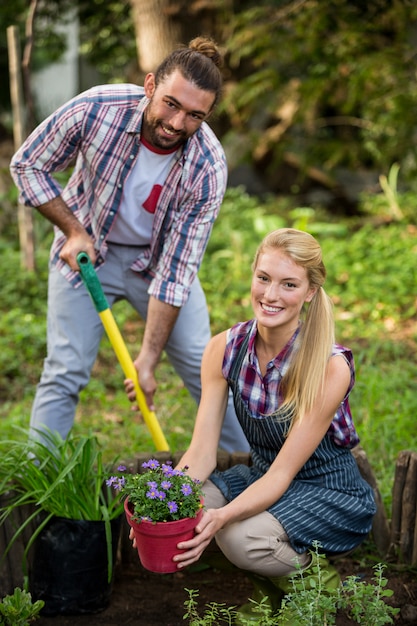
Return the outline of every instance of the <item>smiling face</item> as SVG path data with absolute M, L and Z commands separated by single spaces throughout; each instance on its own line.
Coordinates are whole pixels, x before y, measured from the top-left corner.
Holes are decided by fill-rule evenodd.
M 310 286 L 305 268 L 297 264 L 286 254 L 281 249 L 265 248 L 258 258 L 253 274 L 251 289 L 251 302 L 258 324 L 271 329 L 279 329 L 292 334 L 297 327 L 304 302 L 310 302 L 317 290 Z
M 196 132 L 201 125 L 209 116 L 215 100 L 215 94 L 198 88 L 195 84 L 185 79 L 179 70 L 176 70 L 156 86 L 153 74 L 148 74 L 145 79 L 144 86 L 146 96 L 151 100 L 145 112 L 142 130 L 142 134 L 146 141 L 156 148 L 164 150 L 171 150 L 180 146 L 192 135 Z

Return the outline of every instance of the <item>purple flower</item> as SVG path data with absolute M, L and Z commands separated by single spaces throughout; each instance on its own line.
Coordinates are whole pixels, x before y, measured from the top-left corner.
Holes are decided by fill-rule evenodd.
M 167 503 L 168 508 L 171 514 L 172 513 L 176 513 L 178 509 L 178 506 L 176 502 L 172 501 L 171 501 Z
M 159 495 L 159 493 L 157 489 L 155 489 L 157 488 L 149 490 L 146 494 L 146 497 L 150 499 L 157 499 Z
M 181 486 L 181 492 L 186 496 L 190 495 L 192 492 L 192 488 L 190 485 L 186 484 L 185 484 Z
M 146 469 L 157 469 L 160 465 L 160 464 L 157 459 L 151 459 L 147 462 L 142 463 L 142 467 Z
M 162 467 L 163 474 L 168 477 L 173 476 L 174 474 L 174 470 L 170 464 L 163 464 Z
M 125 485 L 126 479 L 125 481 L 125 477 L 122 476 L 121 478 L 120 476 L 117 484 L 114 488 L 118 491 L 122 490 Z
M 122 477 L 113 476 L 106 480 L 106 485 L 113 488 L 114 490 L 119 491 L 124 487 L 125 483 L 125 479 L 126 478 Z
M 119 476 L 112 476 L 106 481 L 107 485 L 118 492 L 121 499 L 129 498 L 134 507 L 136 519 L 148 520 L 152 522 L 161 521 L 170 521 L 188 516 L 191 511 L 195 513 L 201 508 L 201 483 L 186 474 L 186 468 L 174 469 L 171 460 L 164 463 L 152 458 L 141 464 L 143 470 L 135 474 L 125 472 L 126 468 L 122 464 L 118 468 Z

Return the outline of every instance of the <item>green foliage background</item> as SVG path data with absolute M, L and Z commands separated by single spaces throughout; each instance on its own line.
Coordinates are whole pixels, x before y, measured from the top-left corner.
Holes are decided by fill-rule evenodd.
M 216 123 L 228 152 L 229 164 L 248 163 L 272 190 L 290 156 L 299 163 L 296 177 L 289 179 L 286 197 L 255 199 L 240 188 L 229 189 L 199 274 L 207 294 L 213 333 L 251 315 L 249 293 L 251 260 L 260 238 L 269 230 L 286 225 L 305 229 L 320 238 L 328 269 L 327 290 L 335 304 L 338 339 L 354 349 L 358 380 L 352 395 L 353 414 L 366 452 L 377 475 L 385 505 L 389 512 L 396 456 L 401 449 L 417 447 L 415 420 L 417 406 L 416 233 L 417 172 L 415 104 L 417 97 L 417 4 L 412 0 L 257 1 L 245 0 L 237 3 L 219 3 L 223 18 L 216 37 L 226 52 L 226 90 Z M 37 273 L 21 271 L 15 217 L 16 189 L 0 194 L 0 259 L 2 280 L 0 306 L 0 387 L 2 438 L 10 435 L 14 425 L 27 426 L 33 396 L 45 353 L 45 325 L 48 249 L 52 231 L 36 216 Z M 89 386 L 82 393 L 74 430 L 81 433 L 96 431 L 110 459 L 116 454 L 125 459 L 153 448 L 151 437 L 137 415 L 132 413 L 122 387 L 123 374 L 105 337 Z M 105 81 L 126 81 L 137 58 L 129 0 L 80 0 L 76 3 L 81 19 L 80 54 L 99 71 Z M 390 172 L 384 192 L 361 195 L 353 217 L 326 211 L 320 206 L 299 207 L 296 196 L 306 181 L 309 166 L 331 178 L 342 168 L 357 173 Z M 183 450 L 190 440 L 196 408 L 168 361 L 164 359 L 158 371 L 157 414 L 172 450 Z M 64 47 L 55 32 L 55 25 L 75 4 L 69 0 L 46 0 L 40 4 L 35 29 L 34 69 L 59 58 Z M 6 27 L 16 23 L 23 35 L 28 5 L 26 0 L 0 4 L 0 76 L 8 83 Z M 115 315 L 132 356 L 138 351 L 144 326 L 125 303 L 115 306 Z M 0 123 L 10 124 L 8 91 L 0 93 Z M 401 170 L 401 190 L 392 174 Z M 184 12 L 194 3 L 184 3 Z
M 230 56 L 230 66 L 239 78 L 226 93 L 225 107 L 233 121 L 233 132 L 249 127 L 246 155 L 251 160 L 261 146 L 269 158 L 261 163 L 269 170 L 272 177 L 286 152 L 296 155 L 305 166 L 315 164 L 329 172 L 340 166 L 351 168 L 375 166 L 381 171 L 387 170 L 396 160 L 401 162 L 402 174 L 411 184 L 416 170 L 416 160 L 409 130 L 416 128 L 412 112 L 417 93 L 417 83 L 415 75 L 417 4 L 407 1 L 373 0 L 369 2 L 358 0 L 330 0 L 326 2 L 272 2 L 246 3 L 246 7 L 235 12 L 227 45 Z M 295 108 L 292 116 L 284 107 L 289 104 Z M 273 127 L 278 132 L 271 134 Z
M 287 199 L 262 202 L 246 194 L 243 188 L 228 189 L 220 217 L 216 223 L 200 273 L 207 296 L 213 333 L 221 331 L 237 321 L 251 317 L 249 292 L 251 263 L 256 248 L 262 236 L 272 229 L 284 226 L 303 228 L 315 235 L 322 245 L 328 273 L 327 291 L 334 301 L 338 339 L 353 349 L 357 371 L 357 382 L 351 397 L 353 414 L 362 442 L 378 479 L 385 505 L 389 512 L 396 456 L 401 449 L 417 449 L 416 415 L 417 341 L 416 291 L 417 277 L 417 227 L 413 216 L 416 197 L 398 195 L 405 218 L 401 221 L 391 220 L 389 203 L 381 196 L 365 197 L 362 204 L 369 214 L 359 218 L 337 219 L 332 215 L 306 208 L 291 208 Z M 0 387 L 2 438 L 10 437 L 15 424 L 27 428 L 31 404 L 45 353 L 45 332 L 47 257 L 50 234 L 45 233 L 37 252 L 38 272 L 31 274 L 19 269 L 19 253 L 8 241 L 0 237 L 0 261 L 2 269 L 2 296 L 0 304 Z M 74 430 L 79 433 L 96 432 L 110 460 L 119 454 L 122 460 L 133 459 L 137 453 L 154 451 L 152 439 L 137 413 L 133 413 L 123 390 L 123 374 L 108 340 L 104 338 L 90 384 L 82 393 Z M 172 451 L 184 450 L 190 440 L 196 406 L 165 357 L 158 370 L 157 415 Z M 130 353 L 134 356 L 139 348 L 144 325 L 126 303 L 119 303 L 113 311 Z M 378 202 L 379 219 L 376 226 L 372 208 Z
M 387 171 L 395 161 L 400 164 L 403 182 L 415 190 L 417 167 L 415 148 L 416 124 L 414 110 L 417 97 L 417 4 L 412 0 L 329 0 L 325 2 L 314 0 L 243 0 L 234 3 L 214 2 L 205 5 L 218 16 L 210 34 L 219 42 L 225 53 L 225 93 L 217 122 L 223 139 L 234 161 L 254 164 L 260 177 L 272 188 L 277 182 L 276 170 L 286 161 L 297 162 L 297 173 L 287 192 L 295 192 L 305 183 L 307 167 L 315 166 L 331 177 L 337 175 L 339 168 Z M 33 70 L 57 59 L 64 50 L 64 41 L 56 28 L 78 12 L 80 27 L 79 57 L 98 71 L 102 81 L 126 82 L 138 73 L 134 23 L 129 0 L 45 0 L 38 4 L 34 28 Z M 23 48 L 25 24 L 29 3 L 23 0 L 0 5 L 0 77 L 8 84 L 6 28 L 14 23 L 20 29 Z M 198 20 L 201 2 L 176 2 L 172 0 L 170 7 L 172 20 L 180 11 L 182 22 L 195 22 L 196 34 L 200 34 Z M 8 111 L 9 99 L 6 88 L 0 94 L 0 114 Z

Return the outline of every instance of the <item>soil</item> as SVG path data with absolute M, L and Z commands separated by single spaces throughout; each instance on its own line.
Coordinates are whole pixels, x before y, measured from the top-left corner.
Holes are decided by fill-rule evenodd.
M 185 611 L 184 602 L 189 598 L 186 589 L 198 591 L 199 613 L 203 615 L 207 602 L 223 603 L 227 606 L 237 606 L 246 602 L 252 591 L 252 587 L 243 573 L 237 570 L 225 571 L 211 567 L 190 569 L 184 572 L 161 575 L 151 573 L 143 569 L 139 562 L 131 562 L 122 572 L 120 566 L 116 572 L 111 600 L 108 608 L 97 614 L 46 617 L 42 617 L 35 622 L 37 626 L 182 626 L 190 622 L 183 619 Z M 415 571 L 389 566 L 384 574 L 388 581 L 387 588 L 392 589 L 395 594 L 386 601 L 393 606 L 400 608 L 402 612 L 394 618 L 394 626 L 417 625 L 417 577 Z M 337 561 L 336 566 L 342 578 L 354 574 L 366 582 L 371 582 L 374 574 L 371 563 L 364 565 L 362 559 L 350 557 Z M 344 615 L 337 615 L 337 626 L 351 626 L 356 623 Z

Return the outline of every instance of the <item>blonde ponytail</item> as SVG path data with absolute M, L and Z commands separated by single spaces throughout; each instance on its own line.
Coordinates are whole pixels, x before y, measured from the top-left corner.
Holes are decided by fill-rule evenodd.
M 293 411 L 294 419 L 300 419 L 312 409 L 317 397 L 322 391 L 328 362 L 334 342 L 334 323 L 332 303 L 322 287 L 319 287 L 311 302 L 307 306 L 307 310 L 298 339 L 296 349 L 288 369 L 282 381 L 284 392 L 284 407 L 288 406 Z
M 311 235 L 303 231 L 288 228 L 274 231 L 265 237 L 256 253 L 253 268 L 257 265 L 259 255 L 269 248 L 281 250 L 300 266 L 305 268 L 310 286 L 316 290 L 311 302 L 305 305 L 301 329 L 294 346 L 289 367 L 281 382 L 284 401 L 280 409 L 289 411 L 293 416 L 293 422 L 304 417 L 312 408 L 323 388 L 327 366 L 335 339 L 334 334 L 333 304 L 323 288 L 326 276 L 326 271 L 322 258 L 322 251 L 316 239 Z

